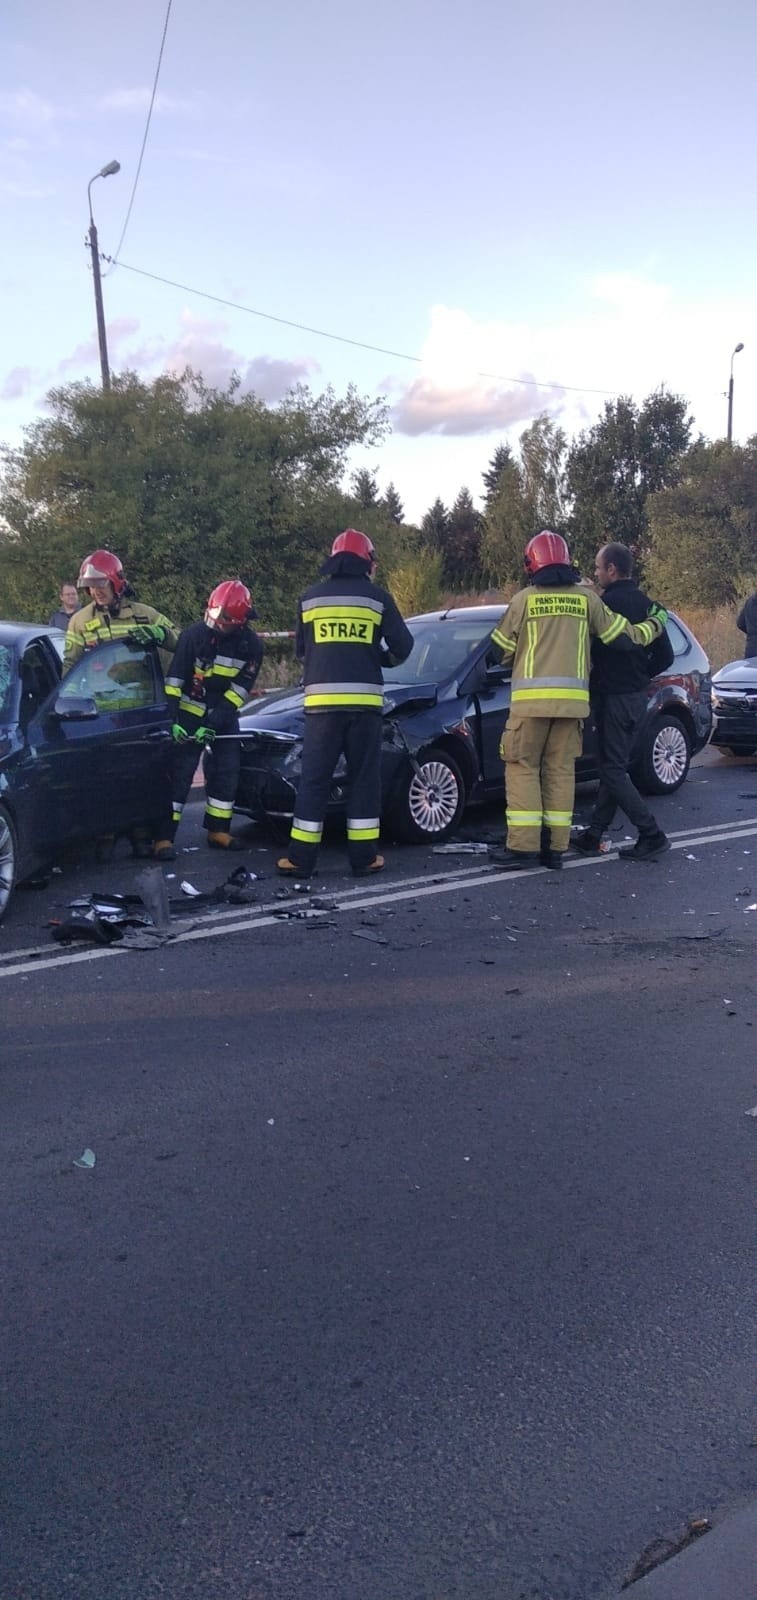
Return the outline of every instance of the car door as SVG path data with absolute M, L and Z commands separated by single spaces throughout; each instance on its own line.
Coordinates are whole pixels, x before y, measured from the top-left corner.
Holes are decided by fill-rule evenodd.
M 475 698 L 479 717 L 482 769 L 486 787 L 501 787 L 504 782 L 504 769 L 500 751 L 500 742 L 510 709 L 511 689 L 511 664 L 504 665 L 495 659 L 498 652 L 490 648 L 481 658 L 479 684 Z
M 170 727 L 158 654 L 152 647 L 130 647 L 124 639 L 103 644 L 86 653 L 64 678 L 46 716 L 47 749 L 51 760 L 59 768 L 58 787 L 66 792 L 69 815 L 66 836 L 123 831 L 139 823 L 163 820 L 170 804 Z
M 12 800 L 23 867 L 32 867 L 50 855 L 65 837 L 68 805 L 62 765 L 52 759 L 47 749 L 45 707 L 54 701 L 59 683 L 61 664 L 46 638 L 36 638 L 27 642 L 18 659 L 17 752 L 13 759 L 11 779 Z

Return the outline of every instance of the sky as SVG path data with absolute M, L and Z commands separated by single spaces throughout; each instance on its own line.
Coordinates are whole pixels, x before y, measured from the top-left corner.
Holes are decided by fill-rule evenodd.
M 499 442 L 512 442 L 543 411 L 573 437 L 596 422 L 606 402 L 623 393 L 641 401 L 660 384 L 687 399 L 697 432 L 724 437 L 733 350 L 735 442 L 757 434 L 757 213 L 755 205 L 757 10 L 752 0 L 623 0 L 437 1 L 281 0 L 171 0 L 155 105 L 125 234 L 168 6 L 167 0 L 132 0 L 122 9 L 80 0 L 5 0 L 0 21 L 0 279 L 3 312 L 0 354 L 0 442 L 17 445 L 56 385 L 100 377 L 91 264 L 86 246 L 89 179 L 114 158 L 122 171 L 91 186 L 101 251 L 120 264 L 102 267 L 110 367 L 151 377 L 191 365 L 221 387 L 236 370 L 244 386 L 274 404 L 293 382 L 386 397 L 392 430 L 377 450 L 358 450 L 350 465 L 374 470 L 381 491 L 394 482 L 409 520 L 418 521 L 437 496 L 449 505 L 464 485 L 480 503 L 483 473 Z

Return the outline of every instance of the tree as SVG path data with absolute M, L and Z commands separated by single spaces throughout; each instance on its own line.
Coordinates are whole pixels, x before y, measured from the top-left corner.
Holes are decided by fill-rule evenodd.
M 660 389 L 649 395 L 640 409 L 629 396 L 606 402 L 603 415 L 591 429 L 584 431 L 569 449 L 567 461 L 567 488 L 572 501 L 570 532 L 571 551 L 579 564 L 590 565 L 599 546 L 607 540 L 617 540 L 629 546 L 640 559 L 643 555 L 647 531 L 647 497 L 676 483 L 689 442 L 692 424 L 684 398 Z
M 496 448 L 487 468 L 482 474 L 485 491 L 484 499 L 487 507 L 496 500 L 504 477 L 514 462 L 513 453 L 508 443 L 500 443 Z
M 757 590 L 757 435 L 743 447 L 697 442 L 685 459 L 679 482 L 674 487 L 659 490 L 648 497 L 648 539 L 645 564 L 648 584 L 655 593 L 670 597 L 674 603 L 713 606 L 731 602 Z
M 355 471 L 352 478 L 353 496 L 361 509 L 368 509 L 379 504 L 379 492 L 375 476 L 367 467 Z
M 441 499 L 437 498 L 424 516 L 421 523 L 421 538 L 432 550 L 444 550 L 449 520 L 449 514 Z
M 487 493 L 481 540 L 481 563 L 487 582 L 498 587 L 505 587 L 523 575 L 523 549 L 530 537 L 545 526 L 559 531 L 565 517 L 565 491 L 563 466 L 566 449 L 566 435 L 545 413 L 520 434 L 518 460 L 507 445 L 499 446 L 484 476 Z
M 464 486 L 460 491 L 449 513 L 443 548 L 444 576 L 450 586 L 459 590 L 476 587 L 480 580 L 481 534 L 481 517 L 474 507 L 470 491 Z
M 403 504 L 393 482 L 389 482 L 381 503 L 391 521 L 398 525 L 402 525 L 404 514 Z
M 8 615 L 44 616 L 61 574 L 77 571 L 82 556 L 99 545 L 115 549 L 141 597 L 184 624 L 198 614 L 211 587 L 223 577 L 241 575 L 251 583 L 262 619 L 283 626 L 291 619 L 294 593 L 309 579 L 336 531 L 350 522 L 351 505 L 338 486 L 349 449 L 378 441 L 385 427 L 384 407 L 349 390 L 341 400 L 330 390 L 318 398 L 298 385 L 274 408 L 250 394 L 241 397 L 236 379 L 224 391 L 207 387 L 200 376 L 188 370 L 179 378 L 163 376 L 147 384 L 131 372 L 118 376 L 107 394 L 86 383 L 54 389 L 47 399 L 53 414 L 30 426 L 19 450 L 4 450 L 0 500 L 0 610 Z

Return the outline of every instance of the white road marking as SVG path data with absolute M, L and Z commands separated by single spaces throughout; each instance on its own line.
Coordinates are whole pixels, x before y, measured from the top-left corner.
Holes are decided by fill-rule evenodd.
M 342 891 L 320 891 L 324 896 L 337 901 L 336 910 L 363 910 L 379 905 L 430 897 L 464 888 L 473 889 L 548 873 L 548 869 L 538 866 L 518 874 L 499 872 L 489 866 L 482 872 L 480 868 L 465 865 L 448 871 L 389 884 L 385 881 L 369 890 L 353 888 Z M 138 953 L 116 945 L 70 951 L 61 948 L 53 954 L 48 946 L 8 952 L 0 957 L 0 978 L 31 974 L 55 967 Z M 273 902 L 242 913 L 234 907 L 196 919 L 198 925 L 186 933 L 176 935 L 164 949 L 203 939 L 281 925 L 288 919 L 273 913 Z M 706 829 L 684 830 L 669 834 L 673 851 L 757 836 L 757 817 L 736 823 L 718 823 Z M 595 856 L 566 859 L 564 870 L 596 867 L 618 859 L 616 846 L 609 851 Z M 278 903 L 294 910 L 298 908 L 297 899 Z M 309 896 L 302 896 L 302 909 L 307 909 Z M 187 899 L 187 912 L 193 903 Z M 318 896 L 317 886 L 312 892 Z

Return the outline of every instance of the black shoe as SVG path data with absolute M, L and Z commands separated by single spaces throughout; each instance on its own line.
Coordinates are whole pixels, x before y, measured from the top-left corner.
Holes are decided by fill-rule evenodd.
M 633 846 L 619 849 L 618 854 L 621 859 L 633 861 L 653 861 L 671 849 L 671 844 L 668 838 L 661 832 L 649 837 L 640 836 Z
M 515 851 L 507 848 L 499 851 L 491 851 L 488 857 L 490 864 L 499 870 L 510 871 L 523 871 L 532 869 L 541 865 L 540 855 L 536 852 Z
M 556 851 L 551 849 L 543 849 L 540 853 L 540 864 L 545 867 L 551 870 L 562 870 L 563 866 L 563 852 Z
M 601 838 L 587 828 L 571 840 L 571 848 L 582 854 L 588 855 L 601 854 Z

